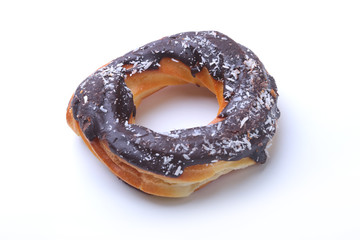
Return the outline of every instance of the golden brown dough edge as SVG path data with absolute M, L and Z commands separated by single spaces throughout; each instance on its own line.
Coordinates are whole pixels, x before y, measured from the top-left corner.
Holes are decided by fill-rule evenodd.
M 140 190 L 149 194 L 166 197 L 185 197 L 212 181 L 225 174 L 233 170 L 245 168 L 255 164 L 255 161 L 248 157 L 237 161 L 220 161 L 216 163 L 192 166 L 185 168 L 183 174 L 177 178 L 168 177 L 146 171 L 130 164 L 126 161 L 113 153 L 111 151 L 107 145 L 106 141 L 97 139 L 91 142 L 86 138 L 80 129 L 78 122 L 73 117 L 72 110 L 69 103 L 66 116 L 67 122 L 76 134 L 81 136 L 87 146 L 99 160 L 103 162 L 115 175 L 128 184 Z

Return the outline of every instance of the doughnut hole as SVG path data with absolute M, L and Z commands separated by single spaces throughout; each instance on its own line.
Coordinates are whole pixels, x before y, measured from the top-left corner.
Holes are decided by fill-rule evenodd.
M 137 109 L 136 118 L 136 124 L 144 126 L 158 132 L 170 131 L 170 130 L 187 128 L 206 125 L 213 119 L 217 112 L 219 107 L 214 94 L 209 91 L 205 88 L 190 84 L 186 84 L 186 85 L 166 87 L 148 97 L 141 103 Z

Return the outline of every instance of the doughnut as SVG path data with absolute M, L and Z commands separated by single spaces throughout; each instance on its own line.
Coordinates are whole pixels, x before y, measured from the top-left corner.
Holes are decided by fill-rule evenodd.
M 180 33 L 157 40 L 132 51 L 104 65 L 84 80 L 78 87 L 69 102 L 66 115 L 67 123 L 83 140 L 96 157 L 100 160 L 119 178 L 130 185 L 148 194 L 166 197 L 185 197 L 222 175 L 234 170 L 265 163 L 267 156 L 267 149 L 275 133 L 280 112 L 277 106 L 278 93 L 274 78 L 270 76 L 256 55 L 249 49 L 237 43 L 222 33 L 214 31 Z M 136 109 L 144 98 L 167 86 L 186 84 L 190 83 L 209 89 L 215 95 L 219 105 L 217 116 L 206 126 L 174 130 L 166 132 L 157 132 L 135 123 Z

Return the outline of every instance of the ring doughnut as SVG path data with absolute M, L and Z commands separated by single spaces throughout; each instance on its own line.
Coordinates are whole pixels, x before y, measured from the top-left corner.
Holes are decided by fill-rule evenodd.
M 277 120 L 280 115 L 277 105 L 278 94 L 274 79 L 268 73 L 256 55 L 249 49 L 235 42 L 224 34 L 212 31 L 182 33 L 163 38 L 145 45 L 114 60 L 100 68 L 84 80 L 76 90 L 69 103 L 66 116 L 69 125 L 84 141 L 97 158 L 107 165 L 115 175 L 130 185 L 149 194 L 168 197 L 184 197 L 220 176 L 233 170 L 243 168 L 258 163 L 264 163 L 267 157 L 266 148 L 276 131 Z M 136 109 L 143 99 L 162 88 L 171 85 L 177 85 L 191 83 L 207 88 L 214 93 L 219 104 L 219 110 L 215 119 L 207 126 L 176 130 L 165 133 L 159 133 L 145 127 L 135 124 Z

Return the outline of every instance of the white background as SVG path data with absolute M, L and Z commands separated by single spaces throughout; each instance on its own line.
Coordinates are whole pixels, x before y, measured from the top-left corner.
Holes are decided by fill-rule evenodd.
M 1 125 L 0 186 L 0 239 L 136 239 L 142 237 L 148 239 L 233 239 L 360 239 L 360 207 L 359 186 L 360 180 L 359 131 L 359 7 L 355 1 L 194 1 L 177 1 L 2 1 L 0 5 L 0 81 Z M 68 102 L 79 83 L 99 67 L 135 48 L 162 37 L 181 31 L 217 30 L 224 33 L 256 53 L 276 80 L 280 95 L 278 104 L 282 114 L 269 161 L 264 165 L 253 167 L 226 175 L 187 198 L 181 199 L 167 199 L 149 196 L 129 187 L 111 174 L 109 170 L 96 159 L 66 124 L 65 113 Z M 216 104 L 207 93 L 192 87 L 185 87 L 186 93 L 172 89 L 148 99 L 139 111 L 140 122 L 155 129 L 182 127 L 181 123 L 199 125 L 208 123 L 216 114 Z M 169 106 L 179 110 L 173 115 Z

